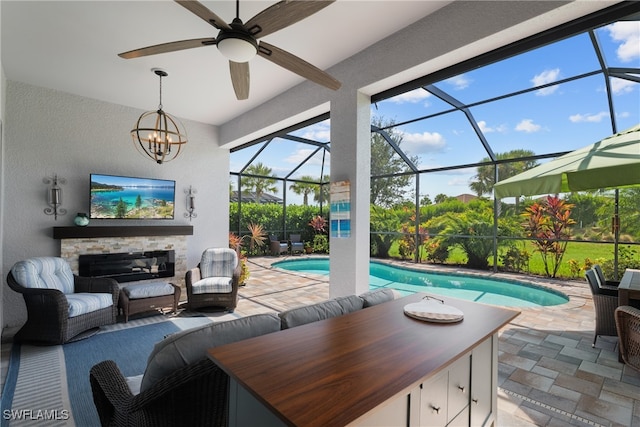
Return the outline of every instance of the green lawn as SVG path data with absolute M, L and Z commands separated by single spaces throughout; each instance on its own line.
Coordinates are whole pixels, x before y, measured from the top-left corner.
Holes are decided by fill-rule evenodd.
M 602 263 L 605 259 L 613 259 L 614 244 L 610 243 L 601 243 L 571 242 L 567 245 L 567 249 L 557 274 L 557 277 L 566 278 L 572 278 L 569 261 L 573 259 L 577 262 L 579 266 L 583 266 L 586 259 L 596 262 Z M 534 245 L 530 242 L 525 242 L 526 248 L 530 255 L 528 267 L 524 272 L 539 275 L 545 275 L 544 265 L 540 254 L 534 251 Z M 465 264 L 467 260 L 466 254 L 459 247 L 455 247 L 450 250 L 450 254 L 447 263 L 456 264 Z M 389 252 L 392 257 L 399 257 L 397 248 L 397 244 L 394 244 Z M 582 270 L 577 277 L 581 278 L 583 274 Z M 493 264 L 492 256 L 489 261 L 491 266 Z M 522 249 L 522 243 L 518 247 Z

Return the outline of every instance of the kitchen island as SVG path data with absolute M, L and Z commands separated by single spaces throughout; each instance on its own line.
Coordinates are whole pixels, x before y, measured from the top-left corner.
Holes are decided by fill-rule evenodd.
M 398 425 L 495 425 L 497 406 L 497 360 L 498 330 L 518 315 L 518 311 L 445 297 L 443 302 L 464 312 L 463 320 L 453 323 L 438 323 L 419 320 L 405 315 L 403 309 L 407 304 L 421 301 L 425 294 L 415 294 L 344 315 L 210 349 L 207 354 L 231 377 L 229 416 L 231 426 L 269 425 L 312 426 L 379 425 L 383 426 Z

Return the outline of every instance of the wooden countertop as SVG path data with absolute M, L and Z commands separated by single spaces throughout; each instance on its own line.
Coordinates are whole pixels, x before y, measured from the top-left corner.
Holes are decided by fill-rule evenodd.
M 419 301 L 425 294 L 417 294 L 341 316 L 214 348 L 208 350 L 209 357 L 288 425 L 319 426 L 346 425 L 395 395 L 416 385 L 424 378 L 436 374 L 517 316 L 519 311 L 479 304 L 452 298 L 444 298 L 446 304 L 454 306 L 464 311 L 464 319 L 458 323 L 445 324 L 431 323 L 413 319 L 404 314 L 403 308 L 406 304 Z

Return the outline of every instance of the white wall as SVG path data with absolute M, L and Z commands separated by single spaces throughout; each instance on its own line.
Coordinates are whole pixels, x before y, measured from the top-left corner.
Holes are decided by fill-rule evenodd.
M 6 88 L 2 182 L 3 199 L 2 274 L 4 279 L 14 263 L 27 257 L 60 255 L 60 243 L 52 238 L 52 226 L 71 226 L 76 212 L 89 212 L 89 173 L 99 173 L 171 179 L 176 181 L 176 211 L 174 220 L 132 220 L 125 223 L 109 220 L 93 220 L 92 225 L 194 225 L 194 235 L 188 238 L 188 265 L 196 266 L 203 249 L 209 246 L 228 246 L 228 196 L 229 150 L 218 148 L 216 127 L 196 122 L 184 121 L 189 140 L 178 159 L 159 165 L 139 154 L 133 146 L 129 132 L 142 111 L 8 80 Z M 55 174 L 66 179 L 63 189 L 63 207 L 68 213 L 55 219 L 44 213 L 47 186 L 42 179 Z M 3 327 L 20 325 L 26 317 L 22 297 L 5 286 L 3 302 Z M 197 189 L 196 210 L 198 216 L 191 221 L 183 217 L 186 210 L 183 190 L 190 185 Z

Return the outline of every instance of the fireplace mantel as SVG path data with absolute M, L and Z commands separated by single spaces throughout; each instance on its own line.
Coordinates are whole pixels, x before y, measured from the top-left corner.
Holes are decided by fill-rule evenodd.
M 76 226 L 64 227 L 53 227 L 53 239 L 74 239 L 85 238 L 108 237 L 125 237 L 148 236 L 164 236 L 193 235 L 193 226 L 183 226 L 180 225 L 176 226 L 94 226 L 80 227 Z

